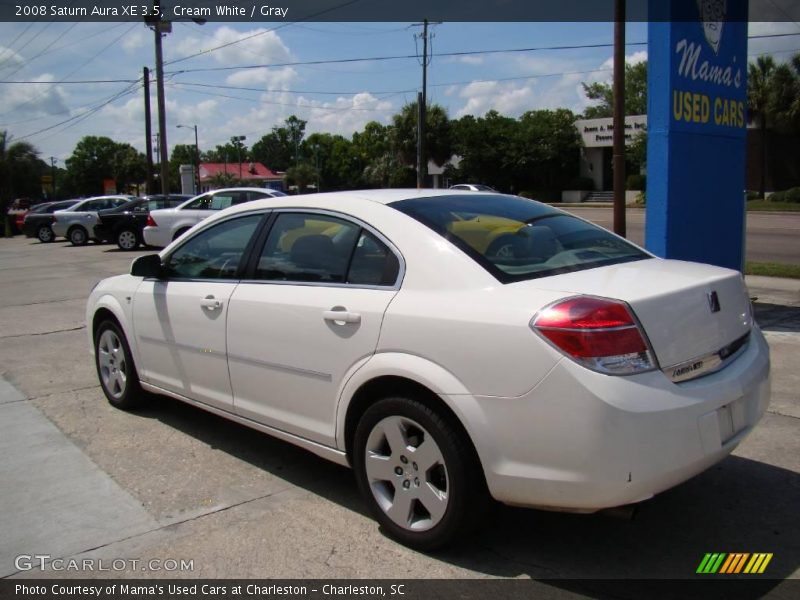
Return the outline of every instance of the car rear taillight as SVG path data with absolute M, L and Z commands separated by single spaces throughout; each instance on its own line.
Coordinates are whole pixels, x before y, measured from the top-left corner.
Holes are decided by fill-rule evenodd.
M 600 298 L 581 296 L 556 302 L 537 313 L 531 323 L 531 327 L 562 352 L 577 362 L 590 369 L 607 374 L 626 375 L 652 370 L 655 366 L 652 353 L 641 329 L 634 318 L 628 306 L 623 302 Z
M 157 224 L 151 215 L 148 214 L 148 216 L 146 222 L 146 226 L 153 227 L 157 227 Z

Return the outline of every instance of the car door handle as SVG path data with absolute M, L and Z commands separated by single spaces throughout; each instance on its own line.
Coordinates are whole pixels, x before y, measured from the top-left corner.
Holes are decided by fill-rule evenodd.
M 210 310 L 216 310 L 222 308 L 223 302 L 216 299 L 213 295 L 209 295 L 204 298 L 200 301 L 201 306 Z
M 323 311 L 323 316 L 326 321 L 349 323 L 356 324 L 361 322 L 361 315 L 357 313 L 335 310 Z

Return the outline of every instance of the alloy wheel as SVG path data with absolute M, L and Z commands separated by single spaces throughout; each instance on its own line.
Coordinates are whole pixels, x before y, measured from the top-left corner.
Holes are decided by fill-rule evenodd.
M 375 500 L 384 513 L 398 526 L 411 531 L 426 531 L 436 526 L 444 517 L 449 501 L 448 471 L 442 452 L 432 435 L 413 419 L 401 416 L 389 416 L 376 423 L 368 436 L 364 458 L 366 474 L 370 489 Z
M 130 250 L 135 249 L 138 243 L 137 237 L 135 233 L 129 230 L 124 230 L 119 233 L 117 241 L 119 247 L 124 250 Z
M 128 373 L 127 357 L 120 339 L 112 329 L 107 329 L 100 335 L 97 347 L 99 371 L 104 389 L 115 399 L 120 399 L 125 393 L 127 385 Z

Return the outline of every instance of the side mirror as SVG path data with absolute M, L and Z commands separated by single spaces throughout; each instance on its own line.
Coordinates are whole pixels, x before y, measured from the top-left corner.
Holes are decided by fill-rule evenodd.
M 133 276 L 147 278 L 154 278 L 159 279 L 163 277 L 164 271 L 160 256 L 157 254 L 149 254 L 137 258 L 132 262 L 130 274 Z

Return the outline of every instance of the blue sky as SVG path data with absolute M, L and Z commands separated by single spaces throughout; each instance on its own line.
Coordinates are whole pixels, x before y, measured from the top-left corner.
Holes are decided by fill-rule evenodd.
M 198 125 L 200 150 L 212 148 L 235 135 L 246 135 L 248 146 L 292 114 L 308 121 L 307 131 L 339 133 L 348 137 L 372 119 L 386 124 L 404 103 L 414 100 L 421 85 L 421 67 L 416 59 L 218 71 L 174 72 L 245 65 L 416 54 L 414 34 L 420 30 L 403 23 L 303 23 L 282 25 L 251 23 L 209 23 L 203 26 L 179 21 L 165 40 L 168 145 L 194 142 L 192 130 L 175 128 L 177 124 Z M 154 65 L 153 33 L 141 23 L 0 23 L 0 81 L 48 82 L 18 84 L 0 83 L 0 129 L 7 129 L 15 138 L 31 141 L 45 158 L 54 156 L 63 163 L 83 135 L 104 135 L 145 150 L 142 89 L 123 82 L 70 84 L 56 82 L 107 79 L 139 79 L 143 67 Z M 579 112 L 588 104 L 581 90 L 581 81 L 610 81 L 611 48 L 601 48 L 445 57 L 440 53 L 466 51 L 612 43 L 612 23 L 446 23 L 433 27 L 432 63 L 429 69 L 429 99 L 446 107 L 452 118 L 467 114 L 482 115 L 491 108 L 515 117 L 530 109 L 566 107 Z M 775 52 L 776 59 L 784 60 L 800 49 L 800 36 L 751 40 L 749 53 Z M 792 23 L 751 23 L 751 34 L 800 33 L 800 27 Z M 647 38 L 646 23 L 628 23 L 627 42 L 644 42 Z M 631 61 L 646 59 L 646 46 L 628 46 L 626 54 Z M 248 40 L 187 60 L 178 59 L 250 36 Z M 156 131 L 156 98 L 152 87 L 153 124 Z

